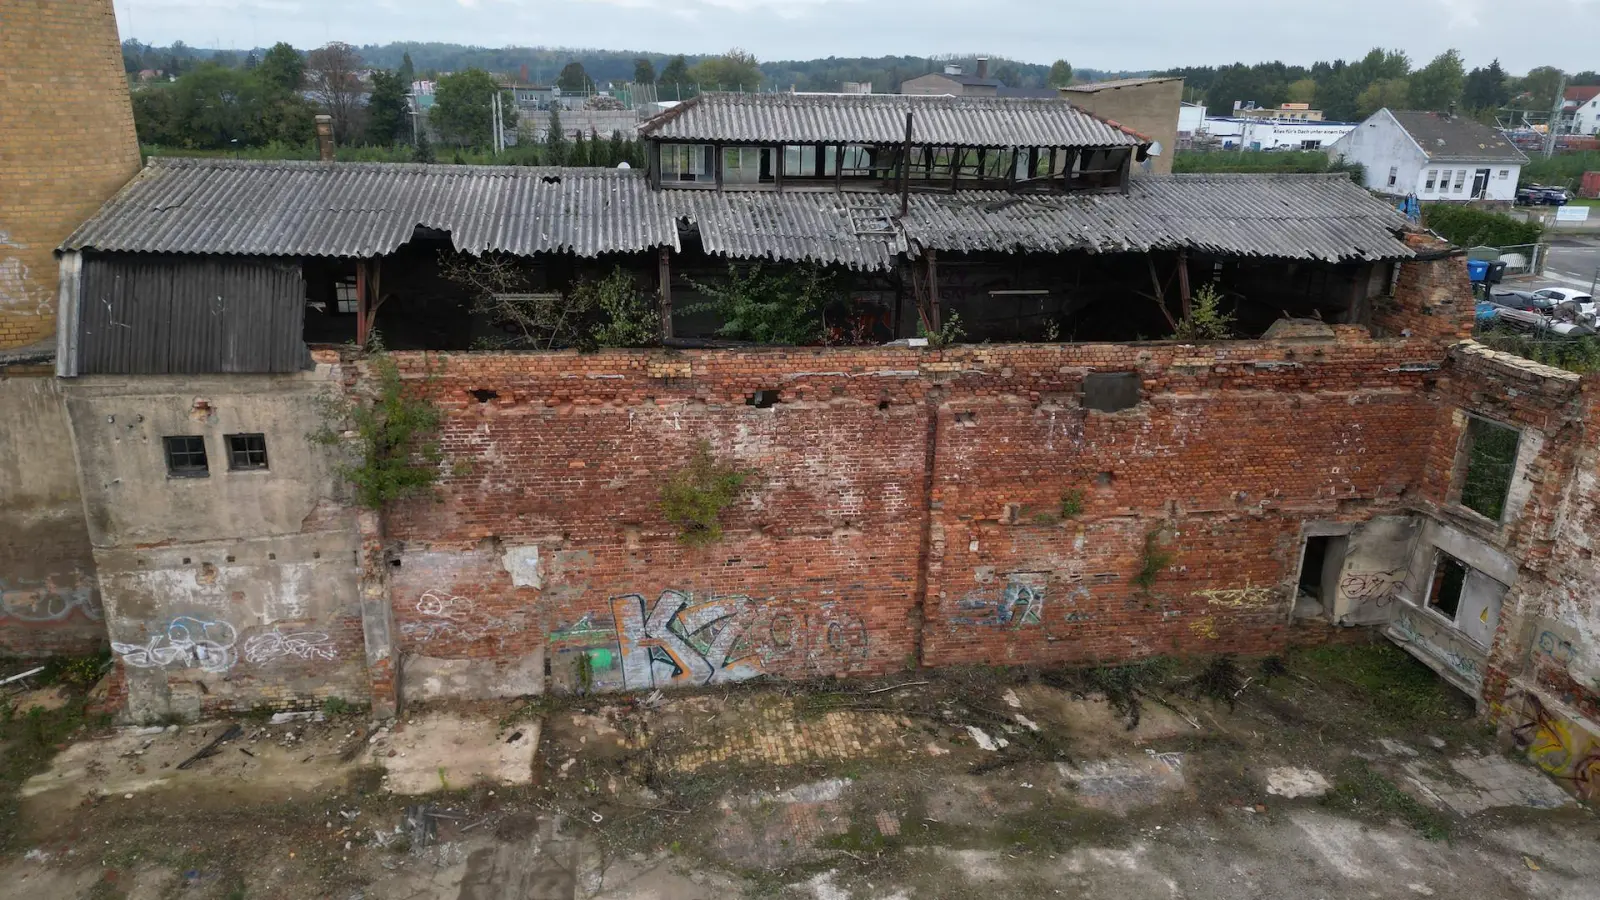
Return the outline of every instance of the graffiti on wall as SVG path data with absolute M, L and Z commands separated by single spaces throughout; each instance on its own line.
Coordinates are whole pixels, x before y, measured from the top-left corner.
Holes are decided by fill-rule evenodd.
M 1205 599 L 1208 605 L 1241 610 L 1270 608 L 1276 603 L 1278 595 L 1277 589 L 1251 585 L 1247 579 L 1243 587 L 1236 588 L 1203 590 L 1195 592 L 1194 596 Z
M 1511 733 L 1518 747 L 1545 772 L 1563 782 L 1585 801 L 1600 799 L 1600 742 L 1583 730 L 1574 727 L 1561 716 L 1553 714 L 1538 697 L 1530 693 L 1524 693 L 1519 696 L 1520 712 Z
M 760 662 L 744 636 L 750 601 L 743 597 L 720 597 L 693 604 L 687 595 L 668 589 L 651 605 L 639 594 L 614 597 L 611 602 L 614 615 L 624 687 L 634 689 L 671 684 L 699 685 L 742 680 L 761 673 Z
M 867 623 L 841 603 L 758 602 L 742 595 L 696 597 L 692 592 L 667 589 L 652 601 L 641 594 L 621 595 L 610 599 L 611 622 L 603 624 L 593 612 L 551 631 L 550 637 L 560 653 L 580 651 L 586 658 L 590 675 L 596 687 L 628 689 L 714 684 L 749 679 L 780 663 L 792 671 L 842 671 L 871 655 Z
M 1569 663 L 1578 655 L 1574 646 L 1570 641 L 1553 631 L 1547 630 L 1540 633 L 1536 642 L 1537 653 L 1550 658 L 1558 664 L 1565 665 Z
M 1400 614 L 1393 626 L 1395 636 L 1405 644 L 1417 647 L 1433 658 L 1445 664 L 1458 675 L 1474 685 L 1482 685 L 1481 651 L 1472 649 L 1468 640 L 1441 626 L 1428 629 L 1432 634 L 1426 634 L 1419 629 L 1410 612 Z
M 1378 609 L 1386 608 L 1393 600 L 1397 590 L 1404 581 L 1407 573 L 1404 567 L 1388 571 L 1357 572 L 1353 571 L 1344 575 L 1339 584 L 1339 592 L 1354 606 L 1371 605 Z
M 0 579 L 0 618 L 29 623 L 41 623 L 67 620 L 75 611 L 85 618 L 94 621 L 102 620 L 103 613 L 91 582 L 86 577 L 79 575 L 72 586 L 61 585 L 53 578 L 47 578 L 42 585 L 31 587 L 12 587 Z
M 971 595 L 957 602 L 957 615 L 950 620 L 955 624 L 960 625 L 1018 628 L 1042 623 L 1046 596 L 1045 575 L 1013 574 L 997 596 L 980 593 Z
M 181 616 L 172 620 L 162 633 L 154 635 L 144 644 L 112 642 L 111 649 L 126 665 L 136 668 L 164 668 L 172 665 L 181 668 L 199 668 L 206 672 L 219 673 L 229 670 L 237 660 L 233 649 L 238 635 L 232 625 L 224 621 L 208 621 L 188 616 Z
M 419 619 L 401 623 L 400 631 L 407 639 L 419 643 L 425 643 L 444 638 L 467 642 L 475 642 L 493 638 L 502 640 L 507 636 L 524 630 L 519 620 L 490 615 L 480 610 L 472 599 L 432 589 L 423 593 L 414 607 Z
M 306 660 L 318 659 L 329 661 L 334 660 L 338 654 L 327 633 L 306 631 L 286 634 L 277 629 L 254 635 L 246 640 L 243 649 L 244 658 L 251 663 L 259 665 L 287 658 Z

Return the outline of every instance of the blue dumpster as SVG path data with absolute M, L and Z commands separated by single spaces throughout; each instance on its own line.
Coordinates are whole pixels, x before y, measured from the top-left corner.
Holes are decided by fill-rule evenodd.
M 1469 277 L 1472 282 L 1482 282 L 1486 280 L 1489 270 L 1491 264 L 1487 261 L 1479 260 L 1468 260 L 1467 264 L 1469 272 Z

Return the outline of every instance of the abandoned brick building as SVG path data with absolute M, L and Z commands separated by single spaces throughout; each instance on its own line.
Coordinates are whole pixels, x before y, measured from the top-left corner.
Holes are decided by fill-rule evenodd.
M 1546 769 L 1586 792 L 1600 763 L 1600 626 L 1591 553 L 1600 524 L 1600 382 L 1490 351 L 1471 341 L 1472 301 L 1461 256 L 1340 176 L 1151 176 L 1140 171 L 1145 138 L 1059 102 L 974 98 L 708 95 L 644 124 L 648 171 L 156 159 L 61 244 L 55 366 L 66 442 L 20 470 L 73 474 L 91 555 L 92 588 L 132 718 L 317 703 L 331 695 L 389 710 L 401 701 L 703 685 L 746 678 L 875 675 L 918 666 L 1111 663 L 1161 654 L 1266 653 L 1371 626 L 1398 642 L 1507 723 Z M 500 326 L 445 269 L 460 257 L 514 260 L 522 294 L 563 299 L 587 279 L 618 271 L 652 302 L 653 348 L 474 350 Z M 369 396 L 381 374 L 361 345 L 377 332 L 408 391 L 441 412 L 436 482 L 427 493 L 369 509 L 339 469 L 345 451 L 310 438 L 338 421 L 336 400 Z M 732 266 L 827 272 L 854 327 L 802 347 L 734 341 L 703 299 Z M 746 477 L 714 540 L 688 545 L 660 508 L 661 490 L 703 447 Z M 1233 338 L 1174 340 L 1204 290 L 1233 316 Z M 57 621 L 42 615 L 0 633 L 20 651 Z M 47 610 L 60 584 L 44 573 L 20 588 Z M 952 313 L 967 331 L 947 344 Z

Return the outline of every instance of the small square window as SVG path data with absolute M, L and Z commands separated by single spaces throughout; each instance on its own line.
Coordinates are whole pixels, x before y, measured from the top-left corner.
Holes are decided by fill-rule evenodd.
M 353 314 L 357 312 L 357 283 L 354 277 L 341 280 L 335 284 L 336 303 L 335 308 L 336 312 L 342 314 Z
M 209 475 L 207 455 L 203 436 L 182 435 L 163 437 L 169 477 L 205 477 Z
M 1388 186 L 1392 187 L 1396 185 L 1398 176 L 1398 167 L 1391 167 L 1390 171 L 1389 171 Z
M 1437 170 L 1427 170 L 1425 185 L 1425 191 L 1433 191 L 1437 180 Z
M 1509 169 L 1500 169 L 1497 177 L 1501 180 L 1505 180 L 1508 179 L 1509 173 Z
M 229 469 L 236 470 L 266 469 L 268 465 L 264 434 L 234 434 L 225 436 L 229 453 Z

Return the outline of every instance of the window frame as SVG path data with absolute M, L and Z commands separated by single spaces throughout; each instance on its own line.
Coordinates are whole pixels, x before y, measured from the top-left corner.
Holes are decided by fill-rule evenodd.
M 183 434 L 163 436 L 163 453 L 168 478 L 202 478 L 209 477 L 209 455 L 204 435 Z M 175 464 L 175 460 L 181 457 L 186 461 L 180 464 Z M 176 446 L 178 442 L 184 442 L 181 448 Z M 198 465 L 192 461 L 198 457 Z
M 270 458 L 267 451 L 264 433 L 235 433 L 224 435 L 224 442 L 227 453 L 229 471 L 267 471 L 270 467 Z M 245 446 L 241 448 L 235 444 L 239 441 L 245 442 Z M 239 462 L 241 455 L 246 459 L 244 465 Z M 259 447 L 248 445 L 253 439 Z M 254 462 L 252 458 L 259 454 L 259 462 Z
M 1498 527 L 1506 522 L 1511 491 L 1516 479 L 1516 471 L 1522 447 L 1522 429 L 1481 416 L 1468 413 L 1468 420 L 1457 449 L 1457 475 L 1451 497 L 1453 506 Z M 1480 436 L 1474 429 L 1494 428 L 1510 432 L 1516 437 L 1510 461 L 1506 463 L 1505 488 L 1498 501 L 1500 507 L 1498 516 L 1492 516 L 1467 504 L 1468 487 L 1471 480 L 1474 457 L 1474 448 Z
M 1398 181 L 1399 167 L 1393 165 L 1390 169 L 1388 181 L 1388 186 L 1392 187 L 1396 186 Z
M 1426 178 L 1424 188 L 1424 192 L 1434 192 L 1438 171 L 1437 169 L 1430 169 L 1426 171 Z
M 1421 599 L 1421 607 L 1442 621 L 1448 623 L 1452 629 L 1459 630 L 1458 621 L 1461 609 L 1462 596 L 1465 592 L 1467 582 L 1474 570 L 1466 562 L 1439 548 L 1435 548 L 1432 567 L 1426 589 Z M 1435 602 L 1436 595 L 1442 587 L 1443 570 L 1447 564 L 1453 564 L 1461 569 L 1461 577 L 1456 589 L 1455 606 L 1452 612 L 1447 615 Z

